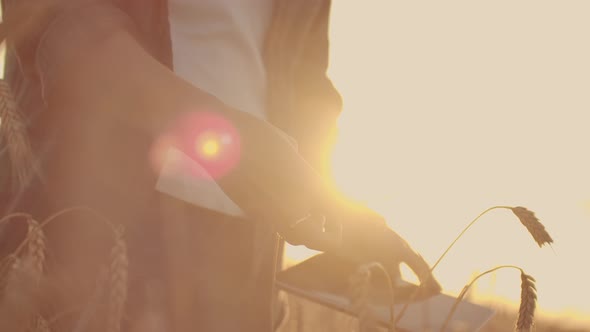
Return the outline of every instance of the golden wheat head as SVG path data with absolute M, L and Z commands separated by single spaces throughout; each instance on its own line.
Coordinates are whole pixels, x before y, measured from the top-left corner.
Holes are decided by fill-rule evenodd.
M 511 208 L 512 211 L 526 228 L 532 236 L 536 243 L 541 247 L 546 244 L 552 244 L 553 240 L 549 234 L 546 230 L 544 226 L 538 219 L 533 212 L 524 207 L 519 206 Z
M 26 246 L 25 259 L 31 262 L 32 273 L 34 274 L 35 281 L 38 285 L 43 275 L 44 267 L 46 256 L 46 238 L 44 233 L 38 222 L 31 218 L 28 218 L 27 222 L 28 226 L 28 231 L 26 241 L 27 245 Z
M 537 296 L 535 283 L 535 279 L 521 271 L 521 299 L 516 326 L 516 331 L 521 332 L 528 332 L 532 330 L 533 325 L 534 321 L 534 317 L 536 306 Z

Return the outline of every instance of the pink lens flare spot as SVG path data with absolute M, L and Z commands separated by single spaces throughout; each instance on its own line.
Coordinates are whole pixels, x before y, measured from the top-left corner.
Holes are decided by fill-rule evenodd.
M 235 126 L 221 115 L 208 111 L 200 111 L 185 114 L 177 118 L 170 128 L 154 146 L 154 158 L 157 162 L 162 159 L 160 150 L 173 147 L 179 150 L 202 167 L 213 179 L 217 179 L 225 175 L 235 167 L 239 161 L 241 152 L 240 136 Z M 199 172 L 195 172 L 193 176 L 204 177 Z

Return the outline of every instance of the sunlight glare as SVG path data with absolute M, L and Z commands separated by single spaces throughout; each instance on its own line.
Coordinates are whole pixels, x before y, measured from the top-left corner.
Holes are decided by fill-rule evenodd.
M 334 177 L 341 191 L 375 209 L 430 262 L 434 262 L 465 225 L 480 212 L 493 205 L 522 205 L 534 210 L 556 241 L 552 248 L 539 249 L 526 231 L 510 213 L 499 211 L 486 216 L 462 238 L 435 272 L 447 292 L 458 293 L 474 271 L 483 271 L 495 265 L 518 264 L 538 280 L 540 309 L 556 311 L 571 309 L 590 315 L 590 292 L 578 297 L 579 285 L 590 279 L 590 266 L 580 261 L 580 255 L 590 251 L 587 235 L 590 231 L 590 158 L 587 152 L 590 100 L 586 97 L 590 86 L 590 47 L 578 41 L 590 39 L 589 3 L 538 2 L 436 3 L 377 1 L 370 6 L 354 1 L 333 2 L 331 29 L 331 53 L 329 73 L 344 100 L 344 110 L 339 121 L 339 136 L 332 159 Z M 490 279 L 483 279 L 477 291 L 518 301 L 520 282 L 513 272 L 501 272 L 491 287 L 486 287 Z

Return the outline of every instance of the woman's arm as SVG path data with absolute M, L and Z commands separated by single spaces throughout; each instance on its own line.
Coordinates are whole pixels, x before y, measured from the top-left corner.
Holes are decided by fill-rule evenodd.
M 71 159 L 74 164 L 79 160 L 84 160 L 82 168 L 97 175 L 94 182 L 82 179 L 73 183 L 77 188 L 75 198 L 88 197 L 106 210 L 124 219 L 140 215 L 154 187 L 155 175 L 149 164 L 148 156 L 151 144 L 167 131 L 178 117 L 187 112 L 211 111 L 222 117 L 234 126 L 240 137 L 240 160 L 232 170 L 217 180 L 222 189 L 253 219 L 274 224 L 289 240 L 322 250 L 332 251 L 345 257 L 361 261 L 368 258 L 395 263 L 405 260 L 423 281 L 430 278 L 427 264 L 396 234 L 388 229 L 383 219 L 367 209 L 358 208 L 338 198 L 326 182 L 297 152 L 290 143 L 276 128 L 245 113 L 231 109 L 177 77 L 174 73 L 150 56 L 123 18 L 115 14 L 110 21 L 88 8 L 76 13 L 77 17 L 88 15 L 86 28 L 89 34 L 77 34 L 68 39 L 57 38 L 71 28 L 69 20 L 58 21 L 41 42 L 52 48 L 39 53 L 39 59 L 48 59 L 50 64 L 57 64 L 58 73 L 43 76 L 49 104 L 61 110 L 61 122 L 77 118 L 86 138 L 84 148 L 65 149 L 65 151 L 85 151 L 82 159 L 78 153 Z M 341 242 L 312 224 L 298 229 L 291 227 L 312 210 L 328 216 L 328 222 L 341 224 L 343 229 Z M 123 134 L 118 145 L 108 131 L 126 130 L 146 139 L 134 146 L 126 144 L 133 140 Z M 101 13 L 113 13 L 112 8 Z M 86 132 L 96 132 L 94 138 Z M 79 37 L 90 34 L 93 38 Z

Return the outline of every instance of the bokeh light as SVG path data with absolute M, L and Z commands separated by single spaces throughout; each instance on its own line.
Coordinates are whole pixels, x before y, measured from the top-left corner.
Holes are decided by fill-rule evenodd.
M 208 111 L 198 111 L 184 114 L 178 117 L 165 133 L 156 141 L 152 149 L 152 165 L 157 173 L 165 164 L 173 163 L 176 170 L 183 172 L 191 171 L 189 165 L 184 165 L 178 160 L 171 160 L 171 149 L 179 150 L 192 160 L 199 164 L 200 168 L 191 172 L 194 177 L 202 177 L 202 168 L 208 173 L 207 178 L 218 179 L 233 169 L 239 161 L 241 152 L 240 136 L 235 126 L 221 115 Z

